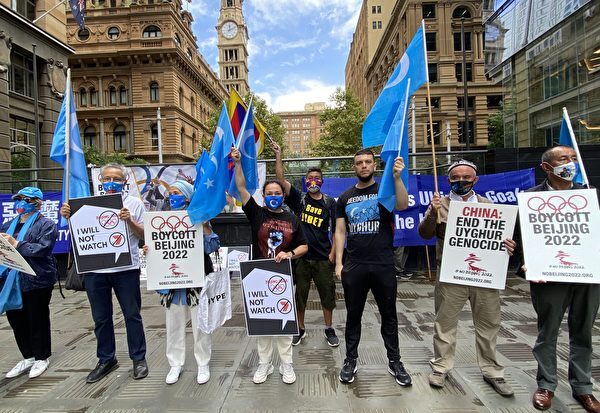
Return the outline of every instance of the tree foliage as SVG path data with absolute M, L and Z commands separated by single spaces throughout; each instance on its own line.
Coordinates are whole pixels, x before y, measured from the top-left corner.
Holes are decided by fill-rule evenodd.
M 332 96 L 333 105 L 325 110 L 321 115 L 321 121 L 324 125 L 324 133 L 314 145 L 311 145 L 311 154 L 321 156 L 333 156 L 352 155 L 362 147 L 361 132 L 365 117 L 364 109 L 356 97 L 349 91 L 338 88 Z
M 104 165 L 108 163 L 131 164 L 144 164 L 148 163 L 143 159 L 128 156 L 127 154 L 122 152 L 104 153 L 98 149 L 92 146 L 84 146 L 84 153 L 85 159 L 88 164 L 92 164 L 98 166 Z
M 504 148 L 504 119 L 503 112 L 499 112 L 489 116 L 487 120 L 488 128 L 488 148 Z

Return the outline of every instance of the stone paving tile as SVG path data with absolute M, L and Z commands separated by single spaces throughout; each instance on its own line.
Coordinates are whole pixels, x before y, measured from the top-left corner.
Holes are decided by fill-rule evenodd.
M 179 381 L 173 385 L 165 385 L 164 380 L 169 368 L 165 355 L 164 312 L 155 293 L 143 292 L 142 316 L 145 324 L 150 372 L 148 379 L 132 381 L 123 319 L 114 301 L 118 369 L 96 384 L 85 384 L 85 376 L 96 364 L 93 326 L 85 294 L 66 291 L 64 301 L 55 289 L 51 306 L 53 337 L 53 352 L 49 371 L 39 378 L 29 380 L 26 375 L 12 380 L 0 378 L 0 413 L 52 412 L 87 413 L 285 412 L 436 413 L 467 413 L 471 412 L 524 413 L 537 411 L 530 405 L 531 394 L 535 389 L 536 364 L 531 354 L 536 332 L 536 318 L 530 302 L 527 283 L 518 278 L 509 278 L 502 296 L 502 326 L 498 340 L 498 360 L 506 366 L 506 379 L 515 389 L 515 397 L 503 398 L 483 381 L 477 364 L 472 317 L 468 305 L 460 312 L 455 366 L 444 389 L 433 389 L 428 385 L 429 361 L 432 357 L 433 309 L 433 284 L 422 277 L 399 283 L 397 305 L 401 357 L 413 379 L 413 386 L 405 388 L 398 386 L 387 370 L 387 357 L 380 334 L 379 316 L 373 297 L 369 295 L 364 315 L 357 376 L 354 383 L 346 385 L 339 382 L 338 375 L 345 353 L 344 336 L 346 312 L 341 285 L 337 285 L 337 307 L 334 313 L 334 327 L 341 340 L 340 347 L 330 348 L 323 339 L 323 320 L 317 290 L 311 287 L 306 316 L 308 337 L 293 349 L 297 382 L 291 385 L 283 384 L 278 372 L 279 358 L 274 354 L 275 371 L 264 384 L 256 385 L 251 380 L 258 361 L 255 339 L 247 338 L 238 279 L 233 282 L 233 319 L 213 334 L 213 356 L 211 362 L 211 381 L 201 386 L 196 383 L 196 368 L 191 347 L 191 333 L 187 337 L 186 365 Z M 564 323 L 558 345 L 558 362 L 560 383 L 553 404 L 554 412 L 583 412 L 571 396 L 567 381 L 568 334 Z M 3 315 L 0 319 L 0 374 L 4 374 L 20 359 L 10 327 Z M 593 378 L 600 379 L 600 351 L 593 354 Z M 594 327 L 593 345 L 600 345 L 600 321 Z

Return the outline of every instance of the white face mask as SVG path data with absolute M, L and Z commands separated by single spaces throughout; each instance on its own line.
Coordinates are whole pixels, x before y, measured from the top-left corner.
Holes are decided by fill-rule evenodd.
M 560 165 L 553 167 L 553 174 L 562 179 L 566 181 L 572 181 L 577 174 L 578 170 L 578 166 L 576 162 L 568 162 L 570 163 Z

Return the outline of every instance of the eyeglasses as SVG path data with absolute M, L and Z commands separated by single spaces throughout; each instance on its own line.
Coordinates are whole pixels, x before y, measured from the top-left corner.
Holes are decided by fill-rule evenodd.
M 124 178 L 116 177 L 103 177 L 102 180 L 103 183 L 113 182 L 118 183 L 122 183 L 126 180 Z

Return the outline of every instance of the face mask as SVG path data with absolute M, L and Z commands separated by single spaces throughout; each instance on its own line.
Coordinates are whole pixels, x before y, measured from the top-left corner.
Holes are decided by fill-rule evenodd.
M 265 196 L 265 202 L 266 206 L 270 209 L 276 210 L 277 209 L 282 205 L 284 197 L 280 195 L 268 195 L 270 196 Z
M 553 168 L 553 174 L 562 179 L 568 181 L 572 181 L 577 174 L 578 170 L 578 164 L 575 162 L 568 162 L 570 163 L 560 165 Z
M 308 191 L 312 193 L 316 193 L 320 191 L 321 186 L 323 185 L 323 181 L 321 179 L 317 178 L 306 179 L 306 184 Z
M 31 203 L 29 203 L 24 200 L 19 200 L 14 203 L 14 207 L 15 211 L 19 214 L 28 214 L 36 210 L 36 205 Z
M 175 210 L 182 209 L 184 208 L 186 204 L 185 197 L 184 195 L 178 194 L 171 194 L 173 195 L 169 195 L 169 201 L 171 208 Z
M 455 182 L 450 182 L 452 193 L 453 191 L 456 195 L 463 196 L 467 194 L 472 190 L 474 183 L 473 181 L 453 181 Z
M 106 193 L 119 193 L 122 191 L 123 187 L 123 183 L 117 182 L 106 182 L 102 184 L 103 188 Z

